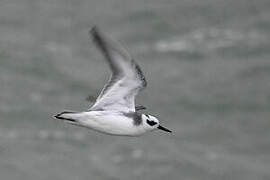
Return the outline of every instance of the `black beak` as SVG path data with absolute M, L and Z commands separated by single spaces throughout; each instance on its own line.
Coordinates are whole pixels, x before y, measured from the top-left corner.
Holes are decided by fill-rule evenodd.
M 164 131 L 172 133 L 172 131 L 160 125 L 157 127 L 157 128 Z

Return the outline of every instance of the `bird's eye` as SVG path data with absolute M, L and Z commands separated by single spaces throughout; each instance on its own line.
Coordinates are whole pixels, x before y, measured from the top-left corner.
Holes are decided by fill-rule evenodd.
M 148 120 L 146 122 L 151 126 L 153 126 L 157 124 L 157 122 Z

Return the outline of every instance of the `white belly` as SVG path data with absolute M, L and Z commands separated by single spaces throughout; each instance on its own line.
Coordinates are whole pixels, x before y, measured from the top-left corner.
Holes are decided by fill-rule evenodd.
M 77 117 L 73 117 L 73 119 L 76 118 L 77 122 L 74 124 L 85 127 L 104 133 L 113 135 L 132 136 L 137 136 L 141 135 L 146 132 L 142 125 L 138 126 L 134 124 L 132 119 L 124 116 L 120 113 L 118 112 L 98 111 L 91 111 L 87 112 L 77 113 Z

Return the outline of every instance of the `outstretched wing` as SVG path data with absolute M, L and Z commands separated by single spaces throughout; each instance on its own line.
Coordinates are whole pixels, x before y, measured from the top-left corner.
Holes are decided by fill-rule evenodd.
M 90 35 L 92 38 L 95 44 L 101 51 L 108 63 L 112 72 L 109 82 L 105 85 L 97 99 L 95 103 L 90 110 L 113 110 L 124 111 L 128 112 L 131 111 L 135 112 L 135 97 L 139 91 L 146 87 L 147 83 L 143 74 L 140 68 L 136 62 L 132 58 L 125 48 L 102 33 L 97 27 L 93 27 L 90 31 Z

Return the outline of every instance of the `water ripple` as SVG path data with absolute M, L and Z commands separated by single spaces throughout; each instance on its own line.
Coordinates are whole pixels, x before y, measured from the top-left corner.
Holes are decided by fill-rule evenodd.
M 34 132 L 33 131 L 31 132 L 23 131 L 16 129 L 10 129 L 8 130 L 1 130 L 0 135 L 0 139 L 14 140 L 23 139 L 27 139 L 50 140 L 62 140 L 69 139 L 77 141 L 83 141 L 86 137 L 86 133 L 80 132 L 67 132 L 60 130 L 42 130 Z
M 154 45 L 154 50 L 161 52 L 175 52 L 198 53 L 205 54 L 211 52 L 211 53 L 215 52 L 219 53 L 219 50 L 225 50 L 228 48 L 239 48 L 239 52 L 244 47 L 248 53 L 252 49 L 258 48 L 268 43 L 268 36 L 259 32 L 256 30 L 248 30 L 250 31 L 228 29 L 208 28 L 203 29 L 199 29 L 187 34 L 172 37 L 172 38 L 157 41 Z M 224 51 L 221 52 L 224 53 Z

